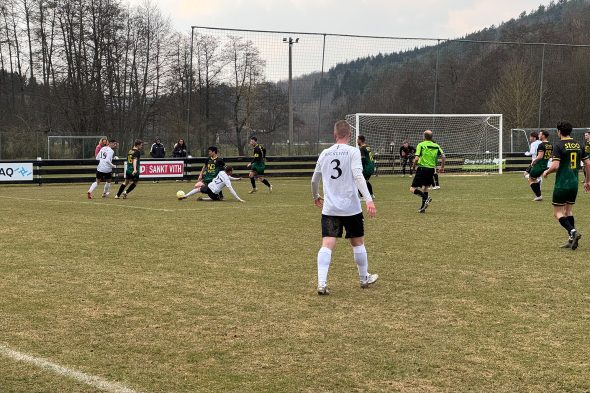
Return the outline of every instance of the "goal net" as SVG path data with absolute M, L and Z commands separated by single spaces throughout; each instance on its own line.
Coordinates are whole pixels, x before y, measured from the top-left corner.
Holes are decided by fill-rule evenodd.
M 502 157 L 502 115 L 492 114 L 373 114 L 363 113 L 346 115 L 346 120 L 354 129 L 355 143 L 357 135 L 364 135 L 376 158 L 378 173 L 401 173 L 401 165 L 400 148 L 404 141 L 408 141 L 410 145 L 414 147 L 423 140 L 423 131 L 432 129 L 434 141 L 440 145 L 445 153 L 446 159 L 445 169 L 450 172 L 497 172 L 501 174 L 505 163 Z

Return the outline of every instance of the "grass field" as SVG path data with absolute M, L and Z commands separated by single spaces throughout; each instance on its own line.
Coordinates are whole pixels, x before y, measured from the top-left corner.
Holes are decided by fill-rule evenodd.
M 342 239 L 333 256 L 329 279 L 332 295 L 321 297 L 316 294 L 316 257 L 320 242 L 319 211 L 311 202 L 309 179 L 271 179 L 276 192 L 267 195 L 264 185 L 257 194 L 248 195 L 249 182 L 236 183 L 237 192 L 248 202 L 240 205 L 227 193 L 225 202 L 176 201 L 176 189 L 190 190 L 188 183 L 141 183 L 127 200 L 86 200 L 87 185 L 0 186 L 0 346 L 116 383 L 136 392 L 516 392 L 589 392 L 590 384 L 590 196 L 579 193 L 575 224 L 584 236 L 577 251 L 559 249 L 567 235 L 552 216 L 550 201 L 553 178 L 544 185 L 545 202 L 532 203 L 532 193 L 520 175 L 464 177 L 441 176 L 442 189 L 431 193 L 434 201 L 425 215 L 416 213 L 420 200 L 408 192 L 409 178 L 380 176 L 373 180 L 379 217 L 365 221 L 370 272 L 380 274 L 380 280 L 370 289 L 361 290 L 350 247 Z M 94 392 L 99 390 L 78 380 L 11 357 L 0 352 L 0 392 Z

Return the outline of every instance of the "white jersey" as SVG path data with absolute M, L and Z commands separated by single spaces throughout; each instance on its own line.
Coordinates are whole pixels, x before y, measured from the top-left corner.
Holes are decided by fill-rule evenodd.
M 218 194 L 225 187 L 229 188 L 228 189 L 237 200 L 241 200 L 233 188 L 231 184 L 231 180 L 225 171 L 220 171 L 218 174 L 207 186 L 213 193 Z
M 529 152 L 531 156 L 532 161 L 533 160 L 536 158 L 539 145 L 542 143 L 540 140 L 536 140 L 536 141 L 531 143 L 530 146 Z
M 315 172 L 321 173 L 323 186 L 324 200 L 322 214 L 332 216 L 350 216 L 358 214 L 362 212 L 361 204 L 358 194 L 358 189 L 355 183 L 353 175 L 353 169 L 358 169 L 362 171 L 362 166 L 360 150 L 349 145 L 341 144 L 336 144 L 331 147 L 322 151 L 319 157 L 315 168 Z
M 112 158 L 113 160 L 114 152 L 110 146 L 106 146 L 101 149 L 96 157 L 97 160 L 99 160 L 99 163 L 97 167 L 97 171 L 104 173 L 111 173 L 113 169 Z

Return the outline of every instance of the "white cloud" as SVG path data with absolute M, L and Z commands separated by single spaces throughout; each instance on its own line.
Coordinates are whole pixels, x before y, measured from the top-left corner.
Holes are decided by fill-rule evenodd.
M 232 28 L 329 33 L 344 33 L 348 34 L 445 38 L 452 38 L 470 33 L 518 16 L 523 10 L 529 11 L 538 7 L 540 1 L 547 4 L 548 0 L 420 0 L 276 0 L 151 0 L 159 5 L 164 14 L 169 14 L 177 30 L 186 30 L 192 25 Z M 127 0 L 135 5 L 146 0 Z

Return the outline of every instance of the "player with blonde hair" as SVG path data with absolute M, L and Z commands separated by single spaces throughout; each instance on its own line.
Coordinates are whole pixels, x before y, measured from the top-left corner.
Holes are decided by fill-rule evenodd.
M 366 203 L 368 215 L 373 218 L 376 214 L 376 208 L 363 175 L 363 169 L 360 150 L 347 144 L 351 137 L 351 128 L 346 121 L 342 120 L 335 123 L 333 134 L 335 139 L 335 144 L 329 148 L 322 151 L 318 159 L 311 182 L 313 199 L 316 206 L 322 209 L 322 246 L 318 252 L 317 259 L 318 284 L 317 291 L 319 295 L 328 295 L 327 277 L 333 250 L 336 244 L 336 239 L 342 236 L 345 230 L 353 250 L 353 254 L 358 270 L 361 288 L 367 288 L 378 280 L 378 274 L 369 274 L 367 253 L 364 243 L 364 220 L 358 192 L 362 194 Z M 324 197 L 320 197 L 319 192 L 320 179 L 322 180 Z

